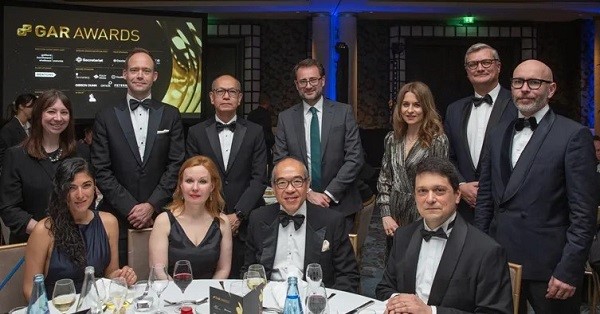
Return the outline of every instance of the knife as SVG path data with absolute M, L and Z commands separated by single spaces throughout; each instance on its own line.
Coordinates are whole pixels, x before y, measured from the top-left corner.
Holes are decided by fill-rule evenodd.
M 355 314 L 359 312 L 359 311 L 372 305 L 374 302 L 375 301 L 371 300 L 367 302 L 350 311 L 345 313 L 346 314 Z

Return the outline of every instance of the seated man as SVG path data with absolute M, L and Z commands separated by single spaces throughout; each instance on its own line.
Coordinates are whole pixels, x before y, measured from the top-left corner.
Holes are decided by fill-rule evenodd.
M 425 159 L 417 166 L 415 182 L 415 197 L 418 210 L 423 219 L 396 230 L 387 266 L 382 279 L 376 290 L 377 299 L 387 300 L 386 313 L 442 313 L 458 310 L 473 313 L 513 313 L 512 294 L 508 266 L 504 250 L 492 239 L 465 221 L 455 210 L 461 198 L 458 188 L 459 180 L 454 166 L 448 160 L 437 157 L 430 157 Z
M 276 164 L 272 173 L 272 185 L 278 203 L 261 207 L 253 211 L 249 218 L 247 238 L 247 246 L 244 269 L 253 264 L 258 263 L 264 266 L 268 280 L 286 280 L 288 275 L 303 274 L 308 264 L 319 263 L 323 271 L 323 283 L 328 287 L 351 292 L 357 292 L 359 277 L 356 262 L 348 236 L 344 230 L 344 218 L 340 213 L 306 202 L 310 181 L 307 169 L 302 162 L 292 157 L 286 157 Z

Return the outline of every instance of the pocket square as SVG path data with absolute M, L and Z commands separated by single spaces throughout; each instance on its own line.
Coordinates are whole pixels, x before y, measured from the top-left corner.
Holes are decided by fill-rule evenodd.
M 165 129 L 163 130 L 159 130 L 158 129 L 157 134 L 165 134 L 170 132 L 170 131 L 169 129 Z
M 321 252 L 325 252 L 329 250 L 330 249 L 330 245 L 328 241 L 329 240 L 324 240 L 323 243 Z

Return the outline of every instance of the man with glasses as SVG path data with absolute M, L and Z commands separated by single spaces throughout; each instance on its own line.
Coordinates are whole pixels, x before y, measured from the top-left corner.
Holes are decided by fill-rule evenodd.
M 305 59 L 294 66 L 295 84 L 301 98 L 302 102 L 280 113 L 275 137 L 274 162 L 286 156 L 293 156 L 303 161 L 308 168 L 311 176 L 311 188 L 306 196 L 309 202 L 322 207 L 331 208 L 340 212 L 346 217 L 346 233 L 350 232 L 353 226 L 355 213 L 359 211 L 362 206 L 360 194 L 356 184 L 357 178 L 364 162 L 361 143 L 358 130 L 352 109 L 349 105 L 328 100 L 323 97 L 323 88 L 325 84 L 325 74 L 322 64 L 313 59 Z
M 120 266 L 127 265 L 127 229 L 132 228 L 140 229 L 153 226 L 153 219 L 171 200 L 177 181 L 178 172 L 185 156 L 183 130 L 179 111 L 174 107 L 151 98 L 151 87 L 158 77 L 155 60 L 150 52 L 142 48 L 135 48 L 127 55 L 123 75 L 127 85 L 127 94 L 121 103 L 109 107 L 99 112 L 95 118 L 91 155 L 92 164 L 95 170 L 97 185 L 103 195 L 103 204 L 100 209 L 113 213 L 119 221 L 119 258 Z
M 271 183 L 278 203 L 265 206 L 253 211 L 249 219 L 246 256 L 244 269 L 247 269 L 250 264 L 263 264 L 268 280 L 283 281 L 289 276 L 295 276 L 302 280 L 308 264 L 317 263 L 321 265 L 323 278 L 322 282 L 327 287 L 355 293 L 358 287 L 359 277 L 356 261 L 341 214 L 307 202 L 307 195 L 310 188 L 310 176 L 303 162 L 293 157 L 286 157 L 277 162 L 272 173 Z
M 522 278 L 520 312 L 526 314 L 526 300 L 531 304 L 536 313 L 579 313 L 583 275 L 589 249 L 596 230 L 596 210 L 599 192 L 596 182 L 595 161 L 591 134 L 585 126 L 554 113 L 547 105 L 557 88 L 550 67 L 535 59 L 522 62 L 514 71 L 511 83 L 513 100 L 519 111 L 517 119 L 502 122 L 491 132 L 482 157 L 480 182 L 475 217 L 476 226 L 493 237 L 506 249 L 509 261 L 522 265 Z
M 233 254 L 230 278 L 240 278 L 240 271 L 244 260 L 247 219 L 252 210 L 264 204 L 263 196 L 266 186 L 267 157 L 263 131 L 262 127 L 241 117 L 237 117 L 237 110 L 242 100 L 242 94 L 240 82 L 231 75 L 221 75 L 212 82 L 212 88 L 209 94 L 211 102 L 215 109 L 215 116 L 193 126 L 189 129 L 186 144 L 186 154 L 187 158 L 199 155 L 209 156 L 218 166 L 223 184 L 222 188 L 225 201 L 225 213 L 229 219 L 233 235 Z
M 501 67 L 500 59 L 497 51 L 489 45 L 482 43 L 478 43 L 469 47 L 465 55 L 464 65 L 468 78 L 474 88 L 474 94 L 454 102 L 448 106 L 445 118 L 444 127 L 449 140 L 449 157 L 458 169 L 461 183 L 460 188 L 462 200 L 459 206 L 459 212 L 469 222 L 473 222 L 473 210 L 476 204 L 479 176 L 479 163 L 486 136 L 493 127 L 500 121 L 515 119 L 517 110 L 511 100 L 510 91 L 500 86 L 498 79 Z

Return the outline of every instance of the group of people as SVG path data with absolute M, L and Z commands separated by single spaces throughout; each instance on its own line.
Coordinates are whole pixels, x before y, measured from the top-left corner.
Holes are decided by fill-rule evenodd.
M 125 100 L 96 114 L 89 160 L 77 148 L 74 137 L 72 104 L 59 90 L 43 92 L 39 98 L 16 106 L 15 118 L 23 130 L 27 124 L 19 117 L 31 114 L 29 134 L 21 143 L 6 149 L 0 179 L 0 217 L 11 230 L 10 243 L 27 242 L 24 295 L 31 293 L 30 279 L 34 273 L 46 273 L 49 292 L 55 280 L 68 276 L 81 285 L 84 265 L 95 265 L 96 276 L 125 277 L 129 284 L 138 280 L 134 271 L 127 266 L 127 229 L 153 227 L 149 245 L 149 265 L 165 264 L 171 273 L 177 259 L 190 260 L 195 278 L 239 278 L 249 264 L 262 263 L 270 280 L 283 280 L 289 275 L 302 273 L 309 262 L 322 265 L 325 286 L 356 293 L 359 280 L 358 269 L 348 237 L 362 203 L 356 180 L 364 164 L 363 150 L 351 106 L 323 98 L 326 76 L 323 66 L 313 58 L 300 61 L 293 69 L 295 86 L 302 101 L 279 114 L 274 140 L 261 126 L 236 115 L 243 96 L 239 79 L 225 74 L 214 79 L 209 95 L 216 115 L 190 128 L 186 139 L 178 110 L 151 97 L 151 86 L 159 75 L 151 52 L 138 47 L 128 54 L 123 72 L 128 88 Z M 507 260 L 523 265 L 522 311 L 528 301 L 538 313 L 577 313 L 585 260 L 596 229 L 597 178 L 591 133 L 583 126 L 553 113 L 547 103 L 557 89 L 550 68 L 538 60 L 526 60 L 514 70 L 510 90 L 499 86 L 500 58 L 494 48 L 479 42 L 466 51 L 464 65 L 475 94 L 450 104 L 443 124 L 428 86 L 421 82 L 411 82 L 402 86 L 392 110 L 392 131 L 384 138 L 385 151 L 377 185 L 383 228 L 388 237 L 385 274 L 376 292 L 379 299 L 387 300 L 387 313 L 425 313 L 450 309 L 468 312 L 513 312 Z M 264 206 L 263 194 L 268 183 L 272 186 L 278 203 Z M 268 154 L 272 144 L 274 169 L 267 180 Z M 94 207 L 97 187 L 104 199 Z

